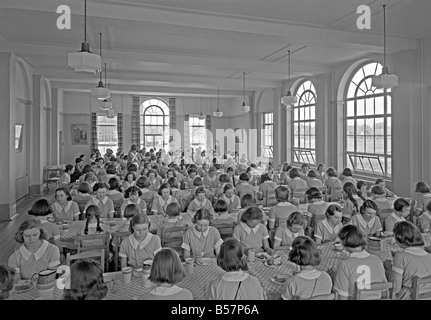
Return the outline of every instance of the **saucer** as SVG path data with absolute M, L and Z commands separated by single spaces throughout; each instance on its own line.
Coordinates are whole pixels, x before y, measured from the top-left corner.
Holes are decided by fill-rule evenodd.
M 269 265 L 268 262 L 268 260 L 264 262 L 264 265 L 269 268 L 276 268 L 281 266 L 282 264 L 281 260 L 279 264 L 277 264 Z
M 289 278 L 289 275 L 277 275 L 272 277 L 271 276 L 271 281 L 276 284 L 280 284 L 281 285 L 285 283 L 287 279 L 288 276 Z

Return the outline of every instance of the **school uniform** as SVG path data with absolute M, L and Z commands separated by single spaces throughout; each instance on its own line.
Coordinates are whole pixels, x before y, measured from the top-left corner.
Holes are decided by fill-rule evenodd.
M 121 242 L 119 254 L 120 257 L 128 259 L 128 265 L 137 268 L 142 267 L 144 261 L 149 260 L 153 260 L 157 252 L 161 250 L 161 242 L 159 237 L 148 232 L 144 240 L 140 242 L 137 241 L 133 234 L 132 234 Z
M 308 299 L 316 296 L 330 294 L 332 289 L 332 280 L 328 273 L 323 271 L 319 271 L 315 269 L 310 270 L 302 270 L 298 273 L 292 276 L 287 278 L 285 282 L 283 291 L 281 296 L 283 300 L 292 300 L 296 297 L 299 297 L 301 299 Z
M 298 189 L 307 189 L 307 182 L 299 177 L 296 177 L 292 179 L 288 182 L 288 188 L 292 191 Z
M 353 197 L 356 201 L 357 203 L 357 207 L 355 207 L 355 206 L 351 200 L 349 199 L 346 200 L 343 207 L 343 217 L 350 219 L 351 217 L 359 212 L 359 209 L 363 203 L 363 201 L 359 196 L 353 195 Z
M 291 180 L 287 172 L 286 171 L 282 171 L 280 175 L 280 180 L 281 184 L 286 185 L 288 185 L 288 182 Z
M 170 232 L 169 230 L 170 228 L 183 227 L 187 224 L 183 221 L 181 216 L 177 217 L 171 218 L 164 222 L 160 225 L 157 231 L 157 235 L 161 238 L 161 228 L 163 227 L 165 231 L 165 233 L 168 233 L 166 239 L 177 237 L 178 235 L 182 233 L 183 232 Z
M 393 207 L 392 202 L 385 198 L 377 198 L 373 200 L 376 204 L 379 210 L 388 209 L 392 209 Z
M 92 198 L 86 205 L 83 211 L 84 215 L 87 209 L 90 205 L 95 205 L 100 208 L 101 214 L 101 218 L 108 218 L 111 213 L 113 215 L 115 211 L 113 201 L 106 196 L 105 196 L 103 200 L 99 200 L 95 197 Z
M 215 226 L 220 225 L 225 225 L 234 223 L 236 219 L 230 214 L 226 212 L 219 215 L 215 214 L 216 215 L 211 222 L 211 225 Z
M 218 178 L 216 174 L 213 178 L 212 176 L 212 178 L 207 175 L 203 178 L 203 185 L 209 188 L 217 188 L 219 184 Z
M 386 232 L 393 232 L 394 225 L 398 222 L 405 221 L 407 220 L 403 217 L 402 216 L 400 217 L 394 212 L 386 218 L 384 223 Z M 430 218 L 431 220 L 431 217 Z
M 148 293 L 138 299 L 141 300 L 193 300 L 193 296 L 191 292 L 185 288 L 181 288 L 175 285 L 170 287 L 157 286 Z
M 140 188 L 140 189 L 142 193 L 141 199 L 145 201 L 147 204 L 147 208 L 148 210 L 151 205 L 152 207 L 152 203 L 155 197 L 156 192 L 150 190 L 146 188 Z
M 428 203 L 431 199 L 431 193 L 427 193 L 423 194 L 420 194 L 417 198 L 416 206 L 415 209 L 421 212 L 427 211 L 426 206 L 427 208 Z
M 314 236 L 316 239 L 320 239 L 323 242 L 335 241 L 337 239 L 338 233 L 342 227 L 341 223 L 333 227 L 329 224 L 328 219 L 324 219 L 317 224 Z
M 151 210 L 152 212 L 156 212 L 156 214 L 162 214 L 162 215 L 166 214 L 166 210 L 167 206 L 171 203 L 177 203 L 177 201 L 174 196 L 169 195 L 168 199 L 166 201 L 160 196 L 155 197 L 155 198 L 152 204 L 152 208 Z
M 102 232 L 98 232 L 97 229 L 97 222 L 93 223 L 89 223 L 88 226 L 87 235 L 100 234 L 102 234 L 109 233 L 109 229 L 104 225 L 100 223 L 100 227 L 102 230 Z M 101 239 L 94 239 L 92 240 L 82 240 L 81 242 L 81 246 L 83 247 L 100 246 L 104 245 L 104 241 Z M 85 236 L 85 225 L 81 230 L 77 232 L 77 235 Z M 77 237 L 75 237 L 75 240 L 77 240 Z
M 342 181 L 342 183 L 343 187 L 345 183 L 350 182 L 356 187 L 357 183 L 357 182 L 354 178 L 347 176 L 345 176 Z
M 426 277 L 431 275 L 431 255 L 422 248 L 420 247 L 409 247 L 402 251 L 395 254 L 392 266 L 392 271 L 402 275 L 402 284 L 400 292 L 397 295 L 397 299 L 402 300 L 410 299 L 411 296 L 412 280 L 414 276 Z M 426 284 L 421 289 L 421 291 L 425 292 L 431 289 L 431 284 Z
M 384 269 L 383 264 L 380 258 L 363 250 L 359 252 L 352 252 L 349 257 L 341 260 L 336 272 L 334 284 L 334 288 L 338 293 L 341 296 L 351 299 L 354 297 L 354 288 L 358 279 L 364 272 L 357 272 L 366 265 L 369 269 L 370 283 L 387 282 Z M 381 292 L 363 292 L 363 300 L 373 300 L 381 298 Z
M 70 184 L 71 182 L 71 177 L 68 173 L 64 172 L 61 176 L 58 182 L 58 185 L 61 186 L 65 186 Z
M 31 279 L 34 274 L 46 269 L 51 268 L 57 267 L 60 263 L 60 255 L 59 248 L 45 240 L 42 240 L 42 245 L 34 254 L 29 251 L 23 243 L 18 249 L 16 249 L 8 259 L 8 266 L 12 268 L 19 268 L 21 277 L 24 281 L 25 280 Z
M 322 181 L 323 184 L 328 178 L 328 176 L 325 172 L 321 172 L 317 171 L 316 174 L 317 172 L 318 179 Z
M 277 228 L 275 233 L 274 240 L 277 240 L 281 242 L 281 246 L 288 246 L 290 247 L 294 239 L 299 236 L 304 236 L 304 230 L 300 230 L 299 232 L 295 233 L 294 233 L 288 228 L 287 224 L 284 223 Z
M 239 197 L 241 198 L 243 195 L 248 194 L 254 195 L 254 189 L 252 185 L 250 183 L 246 182 L 241 182 L 236 185 L 236 190 Z
M 324 215 L 326 211 L 330 204 L 322 200 L 319 201 L 313 202 L 308 205 L 306 215 L 310 217 L 312 217 L 318 215 Z
M 196 197 L 195 199 L 191 201 L 187 209 L 187 213 L 192 217 L 196 212 L 198 210 L 201 208 L 205 208 L 209 210 L 213 214 L 214 212 L 213 207 L 210 201 L 206 198 L 205 198 L 203 202 L 200 202 Z
M 316 178 L 309 178 L 309 180 L 307 182 L 307 187 L 309 188 L 314 187 L 320 189 L 324 188 L 323 182 L 320 180 Z
M 240 222 L 239 224 L 234 227 L 233 237 L 237 239 L 240 243 L 244 245 L 246 249 L 254 249 L 258 252 L 263 252 L 263 240 L 269 239 L 268 229 L 261 223 L 252 229 L 244 222 Z
M 75 216 L 79 216 L 80 212 L 79 207 L 77 203 L 73 201 L 68 201 L 67 205 L 63 208 L 58 202 L 56 202 L 52 205 L 53 211 L 53 215 L 56 221 L 74 221 Z
M 370 221 L 366 222 L 363 217 L 362 214 L 357 214 L 352 217 L 351 224 L 357 226 L 365 236 L 372 236 L 379 232 L 383 230 L 380 220 L 377 216 L 374 216 Z
M 419 222 L 420 228 L 423 233 L 427 233 L 431 231 L 431 215 L 429 211 L 425 211 L 419 218 Z
M 324 182 L 324 186 L 325 186 L 329 195 L 331 194 L 333 188 L 342 188 L 343 184 L 342 184 L 341 180 L 340 180 L 336 177 L 328 177 L 328 179 Z
M 125 191 L 129 188 L 136 185 L 136 181 L 132 181 L 131 183 L 128 181 L 124 181 L 122 185 L 123 192 L 124 191 Z
M 271 207 L 270 211 L 269 212 L 269 216 L 268 221 L 276 223 L 275 224 L 275 228 L 284 223 L 293 212 L 297 211 L 297 207 L 288 202 L 280 202 L 275 206 Z
M 265 300 L 265 294 L 259 280 L 255 277 L 244 271 L 230 271 L 209 282 L 207 292 L 207 296 L 208 300 Z
M 266 195 L 266 191 L 270 192 L 275 190 L 277 188 L 277 184 L 273 181 L 265 181 L 259 185 L 259 192 L 263 194 L 264 198 Z
M 181 246 L 184 249 L 190 251 L 192 256 L 198 256 L 204 252 L 203 257 L 215 257 L 215 249 L 219 248 L 224 241 L 221 239 L 219 231 L 213 226 L 209 226 L 205 232 L 200 232 L 195 228 L 191 228 L 186 231 L 184 235 L 183 242 Z
M 230 198 L 229 198 L 224 194 L 218 199 L 220 200 L 224 200 L 227 204 L 229 208 L 229 212 L 231 212 L 235 210 L 239 207 L 240 207 L 240 200 L 238 196 L 236 195 L 234 195 Z
M 150 185 L 148 189 L 154 191 L 158 191 L 161 184 L 160 185 L 160 180 L 159 180 L 156 178 L 152 179 L 154 180 L 150 180 Z
M 121 217 L 125 216 L 124 215 L 124 211 L 127 205 L 132 204 L 133 204 L 137 205 L 141 212 L 142 213 L 146 214 L 147 209 L 147 205 L 145 201 L 140 198 L 138 198 L 136 203 L 132 201 L 129 199 L 125 199 L 122 204 L 121 207 Z
M 60 231 L 57 225 L 46 220 L 46 217 L 38 217 L 38 218 L 41 223 L 42 228 L 45 230 L 45 233 L 47 237 L 48 241 L 52 242 L 60 239 Z

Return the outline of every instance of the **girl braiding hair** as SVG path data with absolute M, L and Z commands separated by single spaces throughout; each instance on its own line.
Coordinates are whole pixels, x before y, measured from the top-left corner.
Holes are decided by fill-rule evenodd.
M 90 205 L 87 209 L 85 215 L 86 219 L 86 223 L 84 231 L 85 236 L 86 235 L 88 235 L 88 230 L 89 224 L 94 217 L 96 218 L 97 222 L 97 224 L 96 231 L 99 233 L 103 232 L 103 230 L 100 226 L 100 219 L 101 213 L 100 209 L 96 206 L 94 205 Z

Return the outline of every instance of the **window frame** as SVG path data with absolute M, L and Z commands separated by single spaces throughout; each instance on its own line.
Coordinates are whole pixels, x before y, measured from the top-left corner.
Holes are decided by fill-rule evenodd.
M 140 107 L 140 148 L 156 148 L 156 143 L 157 137 L 161 137 L 163 142 L 161 148 L 165 148 L 169 143 L 169 137 L 164 136 L 165 130 L 169 129 L 170 121 L 169 107 L 167 103 L 163 100 L 159 98 L 151 98 L 143 102 Z M 146 126 L 151 127 L 162 127 L 162 134 L 147 134 L 145 131 Z M 162 124 L 146 124 L 146 117 L 162 117 Z M 156 108 L 160 110 L 162 114 L 147 114 L 151 108 Z M 150 147 L 146 146 L 146 137 L 152 137 L 153 145 Z
M 379 62 L 373 61 L 367 61 L 355 68 L 348 79 L 344 94 L 343 117 L 343 142 L 344 152 L 343 161 L 344 167 L 350 167 L 354 174 L 375 178 L 379 177 L 388 180 L 392 180 L 393 156 L 393 132 L 392 109 L 393 101 L 392 90 L 388 89 L 374 89 L 374 91 L 384 90 L 383 91 L 371 94 L 367 94 L 373 87 L 368 88 L 367 83 L 371 81 L 373 76 L 380 74 L 379 70 L 383 67 Z M 364 126 L 367 127 L 367 121 L 373 120 L 372 134 L 366 134 L 367 130 L 364 127 L 364 135 L 357 134 L 358 120 L 363 120 Z M 376 153 L 376 137 L 383 137 L 383 153 Z M 376 119 L 383 118 L 383 135 L 376 133 Z M 383 113 L 376 113 L 376 98 L 383 98 Z M 365 75 L 365 67 L 372 64 L 376 64 L 374 74 Z M 374 153 L 367 152 L 367 138 L 373 137 L 373 147 Z M 367 103 L 369 99 L 373 99 L 373 114 L 367 114 Z M 358 101 L 363 100 L 363 115 L 358 115 Z M 358 142 L 358 137 L 363 137 L 363 151 L 358 150 L 357 146 Z M 348 134 L 348 120 L 353 121 L 353 134 Z M 362 70 L 363 75 L 358 83 L 353 81 L 354 77 Z M 348 116 L 349 102 L 353 101 L 353 116 Z M 348 146 L 349 137 L 353 137 L 353 151 L 349 151 Z M 352 83 L 356 85 L 354 93 L 352 97 L 348 96 Z M 371 170 L 363 170 L 357 169 L 358 165 L 364 168 L 364 162 L 368 164 Z M 368 90 L 365 93 L 360 87 L 364 82 Z M 388 122 L 390 122 L 391 134 L 388 136 Z M 364 95 L 358 95 L 359 90 L 363 91 Z M 390 163 L 390 172 L 388 172 L 388 159 Z M 390 103 L 390 113 L 388 113 L 388 107 Z M 388 154 L 388 147 L 390 147 L 390 154 Z M 356 157 L 356 164 L 353 162 Z M 390 136 L 390 142 L 387 140 Z M 378 169 L 382 170 L 381 174 Z
M 189 115 L 189 129 L 190 143 L 190 147 L 194 149 L 195 151 L 199 146 L 203 150 L 207 150 L 207 140 L 205 137 L 204 142 L 204 144 L 198 143 L 194 143 L 193 140 L 194 134 L 193 136 L 192 128 L 203 128 L 204 136 L 206 137 L 206 118 L 202 120 L 198 118 L 201 115 Z M 195 119 L 199 120 L 198 121 L 203 123 L 203 126 L 202 124 L 198 125 L 194 124 L 192 126 L 192 120 L 194 120 Z
M 98 148 L 102 154 L 106 153 L 106 149 L 109 148 L 114 151 L 115 155 L 117 151 L 119 146 L 118 143 L 118 115 L 115 115 L 114 118 L 108 118 L 106 114 L 102 113 L 99 113 L 95 116 L 97 116 L 96 123 L 98 142 Z M 100 127 L 112 127 L 114 128 L 113 133 L 113 138 L 111 141 L 107 142 L 103 142 L 101 138 L 101 133 L 99 130 Z M 114 124 L 100 124 L 99 122 L 101 117 L 117 122 Z M 115 134 L 116 136 L 116 143 L 115 140 Z

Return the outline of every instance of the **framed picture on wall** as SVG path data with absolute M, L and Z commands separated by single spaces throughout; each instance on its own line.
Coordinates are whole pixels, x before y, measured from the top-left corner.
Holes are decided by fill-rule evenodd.
M 15 127 L 15 152 L 22 152 L 23 144 L 23 130 L 24 124 L 16 124 Z
M 72 133 L 72 145 L 86 145 L 89 143 L 88 138 L 89 134 L 88 129 L 88 124 L 73 124 L 71 125 Z

